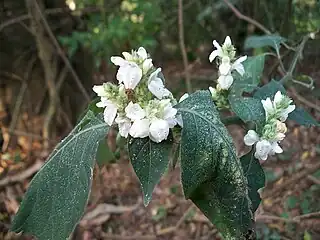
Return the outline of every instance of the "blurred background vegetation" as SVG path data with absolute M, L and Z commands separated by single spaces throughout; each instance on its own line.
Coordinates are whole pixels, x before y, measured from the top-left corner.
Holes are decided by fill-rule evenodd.
M 153 0 L 0 0 L 0 125 L 1 129 L 0 190 L 0 239 L 15 239 L 7 234 L 11 219 L 26 188 L 26 180 L 39 168 L 34 168 L 34 163 L 43 160 L 57 142 L 71 130 L 78 118 L 94 95 L 91 89 L 93 85 L 108 81 L 115 81 L 115 67 L 111 65 L 110 57 L 132 49 L 144 46 L 154 59 L 154 65 L 162 67 L 168 86 L 178 97 L 187 91 L 185 79 L 190 78 L 193 89 L 206 88 L 214 83 L 217 75 L 215 66 L 208 63 L 208 56 L 213 49 L 212 40 L 224 41 L 225 36 L 230 35 L 237 48 L 239 54 L 252 55 L 271 51 L 267 48 L 257 48 L 251 51 L 244 48 L 245 39 L 253 35 L 277 34 L 287 39 L 286 44 L 279 50 L 285 66 L 289 67 L 290 61 L 303 37 L 312 33 L 312 39 L 307 42 L 294 74 L 295 78 L 305 84 L 298 83 L 291 86 L 289 92 L 298 104 L 304 105 L 319 121 L 320 103 L 320 38 L 318 32 L 320 28 L 320 0 L 184 0 L 182 5 L 183 21 L 179 23 L 179 1 Z M 316 200 L 320 196 L 319 187 L 320 172 L 316 169 L 309 173 L 308 168 L 319 162 L 320 142 L 317 129 L 298 128 L 292 124 L 286 152 L 266 165 L 269 190 L 287 183 L 303 171 L 304 176 L 293 181 L 293 186 L 280 190 L 279 197 L 264 203 L 261 211 L 274 213 L 280 219 L 262 219 L 257 228 L 259 239 L 320 239 L 319 231 L 320 227 L 319 220 L 299 224 L 291 219 L 297 215 L 320 211 L 320 207 Z M 168 225 L 181 217 L 185 208 L 174 208 L 175 213 L 166 205 L 167 201 L 160 198 L 152 205 L 151 217 L 145 219 L 146 223 Z M 201 234 L 209 238 L 197 238 L 199 224 L 188 238 L 181 233 L 162 236 L 156 239 L 220 239 L 212 226 L 206 222 L 208 232 Z M 272 78 L 281 78 L 277 68 L 279 64 L 276 58 L 269 57 L 266 63 L 263 79 L 264 84 Z M 103 190 L 103 182 L 97 187 L 99 192 L 104 191 L 107 196 L 100 193 L 98 202 L 110 201 L 114 204 L 114 198 L 131 199 L 125 189 L 122 192 Z M 116 226 L 118 219 L 103 221 L 104 227 L 120 234 L 123 229 Z M 180 200 L 171 183 L 165 183 L 162 188 L 169 189 L 176 205 Z M 123 174 L 131 176 L 130 181 L 135 181 L 132 192 L 133 196 L 139 195 L 139 188 L 134 177 L 124 170 Z M 106 170 L 110 181 L 118 181 L 110 176 L 119 170 L 117 166 Z M 186 232 L 191 232 L 188 221 L 182 229 Z M 90 228 L 88 239 L 96 239 Z M 11 178 L 24 172 L 33 169 L 19 178 Z M 241 130 L 233 130 L 240 135 L 238 139 L 241 143 L 242 134 Z M 181 28 L 184 28 L 184 41 L 181 37 Z M 175 220 L 170 220 L 170 215 L 175 214 Z M 263 27 L 257 26 L 256 22 L 260 23 Z M 133 228 L 129 224 L 125 229 Z M 190 214 L 190 219 L 196 214 Z M 183 60 L 184 53 L 187 58 Z

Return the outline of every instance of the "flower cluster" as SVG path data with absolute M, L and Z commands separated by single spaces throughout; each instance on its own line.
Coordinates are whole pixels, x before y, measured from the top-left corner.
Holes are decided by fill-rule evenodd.
M 232 85 L 234 80 L 232 74 L 234 70 L 236 71 L 242 76 L 245 72 L 242 62 L 246 60 L 248 56 L 243 56 L 236 59 L 236 52 L 235 48 L 232 44 L 231 40 L 229 36 L 227 36 L 222 46 L 220 46 L 218 42 L 214 39 L 213 44 L 215 46 L 216 50 L 213 51 L 209 56 L 209 61 L 211 62 L 215 59 L 217 58 L 217 62 L 219 66 L 219 73 L 218 84 L 217 89 L 228 90 L 231 86 Z
M 111 57 L 111 61 L 119 68 L 116 77 L 119 84 L 115 85 L 111 83 L 106 83 L 94 86 L 93 89 L 102 100 L 95 105 L 104 109 L 104 120 L 110 126 L 115 122 L 118 126 L 120 135 L 126 138 L 130 135 L 135 138 L 141 138 L 148 137 L 155 142 L 160 142 L 168 138 L 170 128 L 172 128 L 178 123 L 182 125 L 181 119 L 177 115 L 177 111 L 173 106 L 176 102 L 171 93 L 164 85 L 161 75 L 161 68 L 156 69 L 153 65 L 152 60 L 144 48 L 140 47 L 137 51 L 127 52 L 122 53 L 124 58 L 116 56 Z
M 278 143 L 284 139 L 287 128 L 284 122 L 288 119 L 288 114 L 295 110 L 295 105 L 291 105 L 292 101 L 288 96 L 282 95 L 279 90 L 275 95 L 273 101 L 269 97 L 265 100 L 261 100 L 265 111 L 266 119 L 265 124 L 261 132 L 260 137 L 257 132 L 253 130 L 249 130 L 244 137 L 244 141 L 246 145 L 251 146 L 256 144 L 255 157 L 260 160 L 266 160 L 269 155 L 273 155 L 276 153 L 282 153 L 283 151 Z

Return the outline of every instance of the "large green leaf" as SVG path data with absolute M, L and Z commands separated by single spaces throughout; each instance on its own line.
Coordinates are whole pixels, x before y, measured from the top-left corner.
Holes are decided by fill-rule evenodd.
M 278 49 L 280 48 L 280 44 L 286 41 L 286 39 L 280 36 L 276 35 L 265 35 L 263 36 L 251 36 L 246 39 L 244 45 L 244 47 L 247 51 L 247 49 L 254 48 L 271 47 L 277 50 Z
M 191 95 L 177 106 L 178 111 L 182 115 L 184 126 L 182 130 L 181 143 L 181 157 L 182 181 L 185 197 L 192 200 L 199 208 L 217 227 L 226 239 L 245 239 L 253 232 L 252 227 L 252 222 L 253 214 L 251 210 L 251 202 L 248 195 L 247 181 L 245 177 L 231 138 L 227 130 L 220 120 L 218 111 L 216 110 L 209 91 L 199 91 Z
M 235 113 L 242 121 L 247 122 L 252 121 L 256 123 L 257 124 L 261 125 L 264 123 L 265 119 L 265 112 L 262 104 L 260 100 L 254 98 L 246 97 L 237 97 L 233 95 L 229 94 L 229 102 L 231 106 L 232 109 Z
M 273 98 L 276 93 L 276 92 L 280 91 L 282 94 L 286 94 L 286 91 L 282 84 L 277 81 L 273 80 L 272 80 L 267 84 L 265 85 L 260 88 L 254 93 L 253 97 L 262 100 L 268 98 L 268 97 Z
M 151 141 L 149 137 L 143 138 L 133 138 L 129 139 L 128 144 L 128 148 L 130 160 L 136 174 L 141 184 L 142 189 L 144 197 L 144 204 L 148 205 L 152 197 L 152 193 L 155 186 L 160 180 L 167 168 L 169 163 L 169 157 L 173 144 L 172 137 L 170 134 L 168 140 L 157 143 Z
M 265 60 L 265 56 L 264 54 L 252 57 L 248 57 L 246 61 L 243 64 L 245 71 L 244 75 L 242 76 L 241 77 L 238 73 L 236 79 L 234 82 L 233 86 L 234 90 L 240 94 L 242 93 L 242 91 L 250 93 L 256 89 L 260 82 L 264 67 Z
M 244 173 L 247 178 L 249 191 L 249 196 L 251 200 L 252 204 L 252 209 L 254 213 L 257 209 L 261 201 L 260 195 L 257 191 L 265 186 L 265 175 L 263 170 L 259 162 L 259 160 L 254 157 L 254 152 L 252 149 L 252 151 L 245 155 L 240 158 L 241 163 Z
M 101 167 L 110 163 L 112 163 L 116 161 L 115 155 L 111 150 L 106 140 L 107 139 L 102 139 L 99 143 L 98 150 L 97 148 L 96 158 L 97 164 Z
M 85 207 L 87 203 L 90 190 L 95 156 L 99 142 L 106 134 L 109 127 L 105 124 L 101 115 L 96 116 L 89 110 L 82 120 L 67 137 L 58 144 L 44 165 L 36 175 L 31 182 L 27 192 L 13 221 L 12 227 L 12 231 L 30 233 L 34 235 L 41 240 L 65 240 L 73 230 L 84 212 Z
M 289 114 L 288 119 L 292 120 L 299 124 L 299 125 L 308 126 L 308 127 L 313 126 L 320 126 L 319 122 L 318 122 L 307 112 L 302 108 L 296 108 L 293 112 Z

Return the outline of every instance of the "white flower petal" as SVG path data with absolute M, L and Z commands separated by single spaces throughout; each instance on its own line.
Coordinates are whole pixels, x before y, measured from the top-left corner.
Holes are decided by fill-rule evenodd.
M 232 45 L 231 39 L 228 35 L 225 39 L 224 44 L 223 42 L 223 46 L 227 46 Z
M 210 92 L 213 98 L 215 98 L 217 93 L 217 90 L 214 88 L 210 86 L 209 89 Z
M 278 90 L 274 97 L 274 106 L 275 106 L 281 102 L 283 97 L 282 93 L 279 91 Z
M 144 60 L 147 59 L 148 55 L 146 50 L 144 49 L 146 48 L 140 47 L 137 52 L 138 56 L 142 59 L 140 60 Z
M 121 67 L 122 66 L 126 65 L 128 62 L 124 59 L 120 57 L 116 56 L 112 56 L 111 58 L 111 62 L 116 65 Z
M 274 112 L 274 108 L 271 100 L 269 97 L 265 100 L 261 100 L 261 102 L 263 105 L 265 111 L 267 115 Z
M 228 90 L 232 84 L 233 83 L 233 79 L 232 75 L 222 75 L 218 78 L 218 82 L 221 89 Z
M 116 116 L 117 112 L 117 106 L 114 104 L 110 102 L 106 105 L 104 112 L 104 121 L 110 126 L 111 126 Z
M 250 146 L 251 146 L 257 142 L 260 140 L 258 139 L 260 139 L 258 134 L 253 130 L 249 130 L 245 136 L 244 137 L 244 141 L 245 145 Z
M 96 104 L 97 107 L 102 108 L 106 107 L 108 104 L 112 104 L 112 102 L 105 97 L 101 97 L 101 101 L 97 103 Z
M 103 85 L 94 85 L 93 88 L 92 88 L 95 93 L 98 93 L 96 94 L 100 97 L 102 97 L 106 96 L 106 93 Z
M 164 109 L 163 112 L 164 110 L 163 115 L 163 119 L 167 119 L 175 117 L 175 116 L 177 113 L 177 109 L 174 108 L 170 105 L 172 104 L 168 104 Z
M 230 58 L 228 57 L 223 57 L 222 60 L 222 62 L 219 67 L 219 71 L 221 75 L 225 75 L 229 74 L 230 71 L 232 67 L 230 63 Z
M 256 148 L 255 157 L 260 160 L 266 160 L 269 154 L 272 149 L 272 147 L 269 141 L 263 140 L 258 142 L 257 141 Z
M 179 100 L 179 104 L 181 102 L 189 97 L 189 95 L 190 94 L 186 93 L 182 95 Z
M 122 117 L 118 116 L 115 120 L 115 121 L 118 125 L 119 130 L 119 134 L 123 137 L 127 138 L 131 127 L 131 123 L 130 119 L 126 118 L 127 117 Z
M 246 54 L 245 56 L 239 57 L 234 63 L 235 65 L 239 64 L 243 62 L 247 59 L 247 58 Z
M 159 68 L 153 72 L 150 76 L 148 80 L 148 88 L 151 93 L 159 99 L 161 99 L 164 97 L 170 96 L 171 94 L 171 92 L 167 89 L 166 89 L 162 80 L 160 79 L 162 78 L 157 77 L 158 74 L 161 70 L 161 68 Z
M 143 71 L 143 73 L 147 73 L 153 66 L 152 59 L 149 58 L 149 59 L 144 60 L 142 67 Z
M 236 70 L 241 76 L 243 76 L 245 72 L 244 66 L 240 63 L 236 65 L 232 65 L 232 69 Z
M 183 128 L 183 120 L 181 114 L 177 114 L 176 116 L 176 120 L 178 125 Z
M 213 50 L 209 56 L 209 61 L 212 62 L 218 55 L 219 57 L 220 51 L 218 50 L 214 50 L 214 52 Z
M 126 117 L 127 117 L 133 121 L 141 119 L 145 117 L 145 112 L 138 103 L 136 103 L 130 102 L 126 108 L 125 109 Z
M 148 136 L 149 134 L 149 129 L 150 123 L 148 119 L 142 119 L 134 121 L 130 129 L 129 133 L 132 137 L 137 138 L 143 138 Z
M 125 60 L 130 61 L 132 61 L 133 58 L 131 54 L 127 52 L 122 52 L 123 57 L 124 55 Z
M 215 40 L 213 40 L 213 44 L 219 52 L 218 55 L 219 57 L 221 52 L 222 54 L 222 49 L 219 43 Z
M 129 63 L 129 64 L 123 66 L 119 68 L 117 75 L 117 80 L 118 78 L 119 83 L 123 83 L 126 89 L 133 89 L 137 86 L 140 81 L 142 77 L 142 71 L 137 64 L 133 63 Z
M 168 139 L 167 138 L 169 134 L 169 125 L 167 121 L 161 119 L 157 119 L 153 121 L 152 122 L 150 126 L 150 134 L 149 136 L 151 140 L 158 143 L 166 139 Z
M 276 153 L 282 153 L 283 151 L 283 149 L 279 146 L 277 142 L 273 142 L 271 145 L 271 149 L 272 148 L 270 152 L 270 155 L 274 155 Z

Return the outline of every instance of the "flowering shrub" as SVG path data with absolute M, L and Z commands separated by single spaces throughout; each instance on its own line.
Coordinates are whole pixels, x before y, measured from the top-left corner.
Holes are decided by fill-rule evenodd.
M 47 162 L 32 181 L 13 223 L 12 230 L 16 232 L 29 232 L 41 239 L 66 239 L 70 234 L 83 214 L 89 195 L 95 158 L 99 143 L 106 135 L 111 127 L 117 127 L 119 136 L 128 139 L 128 152 L 131 163 L 141 184 L 145 206 L 150 202 L 154 188 L 166 170 L 170 161 L 180 160 L 181 172 L 181 180 L 185 197 L 193 202 L 219 230 L 226 239 L 254 239 L 254 214 L 261 201 L 258 190 L 264 187 L 265 177 L 260 163 L 270 156 L 283 151 L 279 144 L 284 139 L 287 128 L 284 121 L 291 119 L 302 125 L 319 125 L 316 121 L 301 108 L 296 108 L 291 99 L 286 95 L 286 91 L 281 81 L 272 80 L 266 85 L 259 87 L 265 55 L 236 57 L 236 51 L 229 36 L 221 46 L 214 40 L 215 49 L 209 56 L 210 63 L 216 60 L 219 71 L 216 87 L 183 95 L 178 102 L 165 86 L 165 82 L 161 69 L 154 67 L 152 60 L 146 50 L 142 47 L 130 53 L 124 52 L 123 57 L 112 57 L 110 61 L 119 67 L 116 77 L 119 84 L 106 83 L 93 87 L 93 91 L 98 95 L 99 100 L 95 105 L 91 104 L 85 115 L 70 134 L 55 149 Z M 238 158 L 232 139 L 225 126 L 232 123 L 240 123 L 248 129 L 243 142 L 249 146 L 256 145 L 246 154 Z M 219 110 L 229 110 L 233 116 L 224 118 Z

